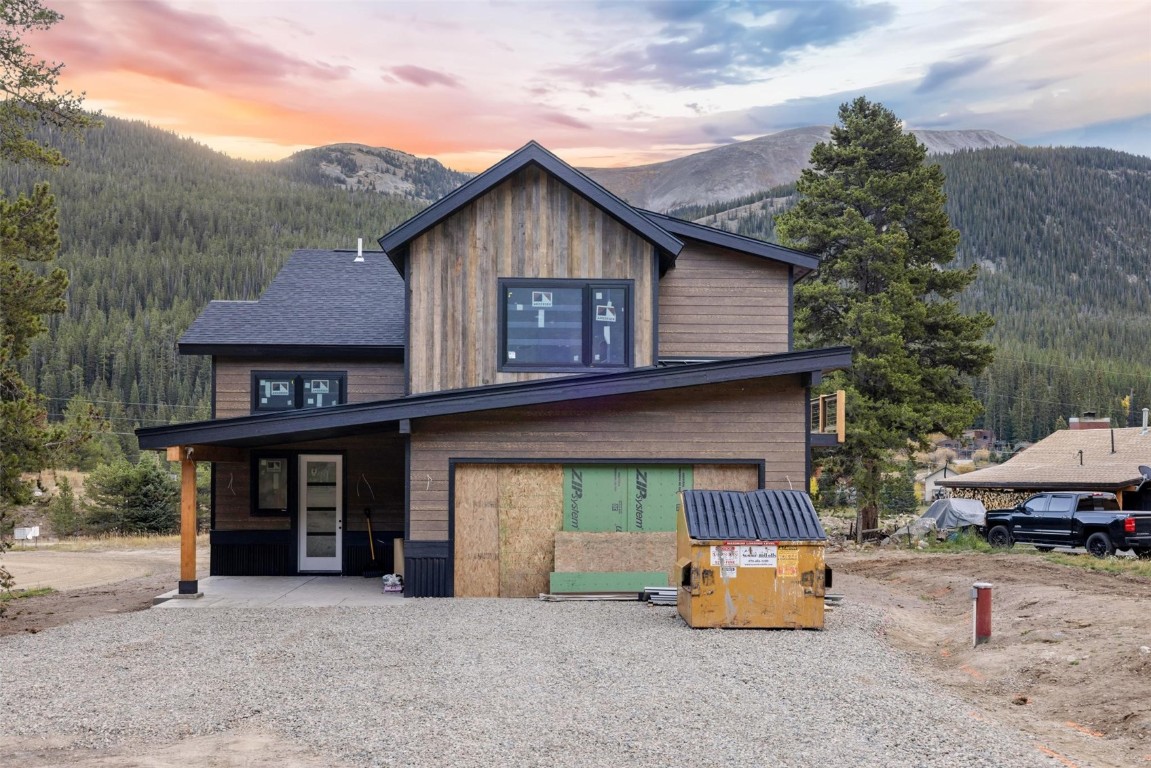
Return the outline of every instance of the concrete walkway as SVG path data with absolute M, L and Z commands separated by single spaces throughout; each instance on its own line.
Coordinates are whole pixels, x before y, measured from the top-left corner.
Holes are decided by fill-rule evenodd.
M 349 607 L 400 606 L 406 602 L 400 593 L 384 593 L 382 581 L 377 578 L 330 576 L 211 576 L 198 580 L 202 596 L 197 598 L 180 598 L 176 589 L 154 598 L 154 607 L 169 609 L 186 609 L 216 607 L 262 607 L 271 606 L 294 607 Z

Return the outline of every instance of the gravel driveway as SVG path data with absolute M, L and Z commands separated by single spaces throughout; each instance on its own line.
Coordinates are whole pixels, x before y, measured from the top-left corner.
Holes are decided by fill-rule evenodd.
M 371 766 L 946 766 L 1053 766 L 1028 736 L 994 724 L 951 695 L 919 679 L 904 657 L 884 645 L 880 619 L 849 603 L 831 613 L 824 632 L 690 630 L 671 609 L 635 603 L 543 603 L 525 600 L 412 600 L 391 608 L 155 610 L 72 624 L 33 635 L 0 638 L 0 710 L 11 716 L 4 728 L 14 734 L 68 734 L 87 746 L 161 742 L 255 725 L 356 765 Z

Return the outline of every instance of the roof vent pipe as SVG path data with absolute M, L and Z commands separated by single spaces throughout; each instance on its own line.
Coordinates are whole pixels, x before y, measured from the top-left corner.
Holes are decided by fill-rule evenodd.
M 1148 422 L 1149 418 L 1149 412 L 1151 412 L 1151 409 L 1147 408 L 1143 408 L 1142 411 L 1143 416 L 1142 425 L 1141 435 L 1146 435 L 1149 430 L 1149 426 Z
M 357 239 L 357 255 L 355 259 L 354 258 L 354 263 L 364 263 L 365 261 L 363 254 L 363 237 Z

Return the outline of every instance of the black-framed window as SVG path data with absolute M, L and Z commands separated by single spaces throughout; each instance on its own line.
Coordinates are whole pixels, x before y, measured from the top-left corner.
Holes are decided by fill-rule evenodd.
M 597 367 L 631 367 L 633 324 L 631 312 L 633 289 L 632 281 L 501 279 L 499 283 L 500 297 L 500 362 L 503 369 L 559 370 Z
M 346 372 L 252 371 L 252 412 L 260 412 L 320 408 L 343 404 L 346 400 Z
M 292 481 L 295 476 L 293 465 L 295 458 L 289 454 L 254 454 L 252 460 L 252 512 L 254 516 L 289 516 L 295 493 Z

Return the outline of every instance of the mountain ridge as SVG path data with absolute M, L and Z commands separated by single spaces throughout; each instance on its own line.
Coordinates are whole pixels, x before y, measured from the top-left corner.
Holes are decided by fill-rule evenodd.
M 807 126 L 770 134 L 746 141 L 729 144 L 658 163 L 622 168 L 580 168 L 584 173 L 633 205 L 662 212 L 689 205 L 703 205 L 730 200 L 793 182 L 809 164 L 811 151 L 816 144 L 830 140 L 831 126 Z M 1003 146 L 1023 146 L 1019 143 L 990 130 L 973 129 L 957 131 L 911 130 L 933 155 L 972 149 L 982 149 Z

